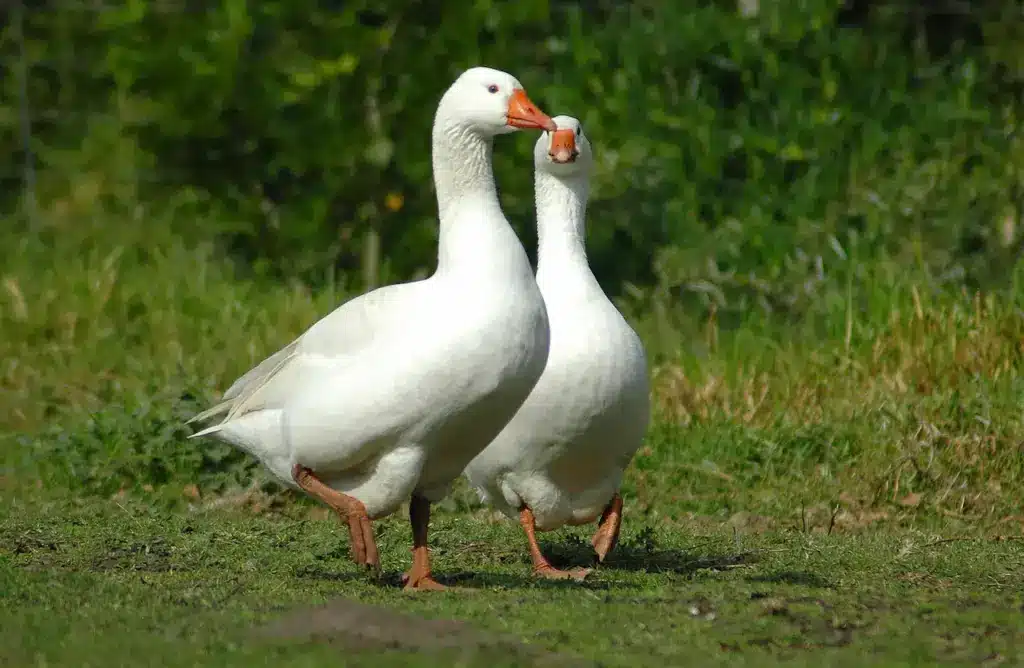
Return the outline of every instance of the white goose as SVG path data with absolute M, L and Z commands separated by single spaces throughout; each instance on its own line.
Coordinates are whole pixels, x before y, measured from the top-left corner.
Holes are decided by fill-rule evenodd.
M 649 417 L 648 374 L 644 349 L 640 339 L 603 292 L 590 269 L 586 258 L 584 222 L 593 154 L 578 119 L 558 115 L 556 133 L 545 132 L 535 146 L 535 193 L 539 243 L 537 280 L 549 313 L 551 337 L 549 356 L 544 373 L 521 408 L 493 442 L 469 464 L 465 473 L 482 498 L 510 517 L 518 516 L 528 539 L 535 574 L 542 577 L 583 579 L 590 569 L 556 570 L 540 552 L 535 533 L 566 525 L 601 521 L 592 541 L 598 560 L 602 562 L 618 540 L 623 502 L 618 492 L 624 470 L 644 439 Z
M 546 310 L 524 249 L 500 209 L 491 164 L 493 137 L 519 128 L 554 129 L 554 123 L 529 100 L 519 81 L 504 71 L 475 67 L 464 72 L 444 94 L 437 109 L 432 134 L 432 157 L 440 223 L 438 270 L 425 280 L 382 287 L 345 303 L 312 326 L 303 335 L 241 377 L 229 388 L 220 404 L 192 419 L 204 419 L 226 412 L 225 420 L 192 436 L 215 436 L 254 455 L 283 483 L 301 489 L 334 509 L 348 523 L 354 561 L 379 569 L 379 556 L 369 521 L 392 513 L 408 498 L 414 543 L 413 567 L 405 576 L 407 589 L 444 589 L 431 576 L 427 546 L 430 504 L 444 497 L 467 463 L 500 431 L 524 400 L 542 372 L 548 351 L 549 333 Z

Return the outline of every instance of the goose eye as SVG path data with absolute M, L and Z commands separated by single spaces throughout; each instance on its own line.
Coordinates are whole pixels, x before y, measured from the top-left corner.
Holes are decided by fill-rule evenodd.
M 582 132 L 582 126 L 578 126 L 576 129 L 576 133 L 575 133 L 577 137 L 581 136 Z
M 490 94 L 496 94 L 499 90 L 499 89 L 498 85 L 492 84 L 490 85 L 487 88 Z

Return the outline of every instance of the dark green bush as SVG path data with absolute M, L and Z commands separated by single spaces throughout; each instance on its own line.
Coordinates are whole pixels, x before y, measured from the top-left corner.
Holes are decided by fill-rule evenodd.
M 82 2 L 56 3 L 23 13 L 34 143 L 43 173 L 83 168 L 57 149 L 81 150 L 84 136 L 102 154 L 104 132 L 136 149 L 122 162 L 132 197 L 159 198 L 187 188 L 197 209 L 217 207 L 224 225 L 212 231 L 245 266 L 315 282 L 339 272 L 390 281 L 432 269 L 437 229 L 429 163 L 429 128 L 437 98 L 458 71 L 479 62 L 513 71 L 544 110 L 580 116 L 596 143 L 600 161 L 589 222 L 592 261 L 606 286 L 619 293 L 625 282 L 655 287 L 663 299 L 726 316 L 755 310 L 804 315 L 814 304 L 841 298 L 851 282 L 870 280 L 853 258 L 911 265 L 942 282 L 982 285 L 1000 281 L 1018 253 L 1024 147 L 1018 130 L 1024 74 L 1020 9 L 1012 6 L 902 3 L 777 2 L 747 17 L 731 4 L 521 0 L 346 2 L 220 0 L 202 9 L 178 2 L 150 3 L 133 0 L 101 8 Z M 502 140 L 495 161 L 507 211 L 531 247 L 531 136 Z M 0 106 L 0 149 L 19 156 L 18 76 L 4 76 Z M 20 61 L 16 9 L 5 8 L 2 50 L 11 73 Z M 3 183 L 9 201 L 19 188 L 12 171 Z M 373 250 L 379 240 L 386 260 L 377 268 Z
M 211 439 L 184 444 L 184 438 L 190 433 L 184 422 L 197 412 L 198 404 L 188 392 L 178 397 L 164 388 L 154 389 L 148 396 L 127 396 L 124 404 L 111 404 L 93 413 L 75 431 L 55 426 L 39 434 L 19 436 L 17 446 L 25 470 L 33 471 L 50 484 L 58 484 L 81 493 L 109 496 L 123 490 L 137 491 L 145 486 L 158 487 L 173 482 L 182 484 L 193 483 L 205 489 L 219 490 L 248 482 L 257 464 L 233 446 Z

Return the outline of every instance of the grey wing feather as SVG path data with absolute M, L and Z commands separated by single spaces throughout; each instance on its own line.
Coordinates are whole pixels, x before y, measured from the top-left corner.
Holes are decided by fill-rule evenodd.
M 239 398 L 251 388 L 255 391 L 256 387 L 264 385 L 267 380 L 274 375 L 293 353 L 298 345 L 299 339 L 297 339 L 270 356 L 236 380 L 225 392 L 218 403 L 212 407 L 203 411 L 189 419 L 186 424 L 204 421 L 225 412 L 230 412 L 233 406 L 237 403 Z
M 401 294 L 408 298 L 418 282 L 385 286 L 350 300 L 317 322 L 299 337 L 240 377 L 227 390 L 216 405 L 194 416 L 186 424 L 205 420 L 227 412 L 224 422 L 252 409 L 254 396 L 296 356 L 300 347 L 309 352 L 329 350 L 336 354 L 342 351 L 351 352 L 370 343 L 379 329 L 396 325 L 408 316 L 395 299 Z

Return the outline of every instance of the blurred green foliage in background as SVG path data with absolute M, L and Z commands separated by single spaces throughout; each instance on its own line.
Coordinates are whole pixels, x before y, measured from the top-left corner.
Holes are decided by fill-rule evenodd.
M 313 285 L 341 277 L 354 289 L 429 273 L 434 264 L 436 228 L 428 133 L 437 99 L 462 69 L 482 63 L 515 73 L 543 110 L 579 116 L 597 147 L 599 161 L 589 221 L 589 248 L 596 273 L 610 291 L 646 303 L 659 298 L 703 315 L 713 308 L 723 326 L 754 313 L 799 318 L 830 302 L 846 302 L 852 282 L 878 280 L 911 264 L 941 284 L 981 287 L 1004 281 L 1020 249 L 1024 142 L 1018 130 L 1024 81 L 1024 11 L 1017 3 L 780 1 L 696 2 L 517 0 L 266 1 L 220 0 L 202 6 L 180 0 L 52 1 L 29 8 L 5 7 L 0 53 L 7 64 L 0 101 L 0 151 L 15 158 L 0 175 L 5 208 L 13 211 L 24 194 L 23 102 L 32 124 L 30 145 L 38 163 L 39 219 L 48 224 L 97 209 L 130 211 L 140 200 L 178 209 L 176 234 L 216 242 L 253 276 L 293 276 Z M 496 169 L 507 212 L 533 252 L 531 137 L 501 142 L 496 152 Z

